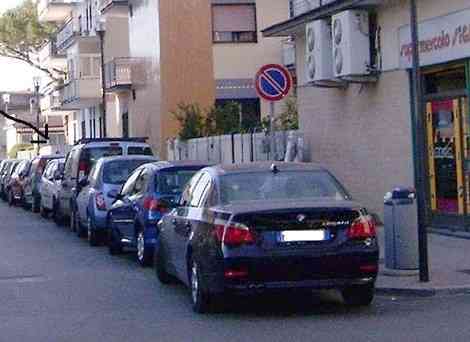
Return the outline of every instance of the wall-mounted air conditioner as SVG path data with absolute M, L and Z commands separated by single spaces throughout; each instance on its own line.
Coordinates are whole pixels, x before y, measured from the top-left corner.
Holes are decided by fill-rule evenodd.
M 317 20 L 306 25 L 306 65 L 305 69 L 307 82 L 321 81 L 333 79 L 332 37 L 331 32 L 331 26 L 327 20 Z
M 333 67 L 334 77 L 356 76 L 367 75 L 370 73 L 370 47 L 369 24 L 369 17 L 367 11 L 355 10 L 349 10 L 337 14 L 332 17 L 333 58 L 334 63 Z

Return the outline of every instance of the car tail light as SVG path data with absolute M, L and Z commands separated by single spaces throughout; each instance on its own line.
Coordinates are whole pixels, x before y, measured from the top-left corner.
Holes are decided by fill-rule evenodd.
M 378 265 L 376 264 L 367 264 L 365 265 L 361 265 L 359 268 L 361 272 L 368 273 L 376 273 L 378 270 Z
M 95 197 L 95 201 L 97 209 L 105 211 L 106 209 L 106 204 L 104 196 L 102 193 L 97 193 Z
M 375 223 L 369 218 L 368 218 L 362 216 L 355 220 L 347 230 L 347 235 L 349 239 L 354 240 L 363 240 L 376 237 L 376 230 Z
M 227 226 L 221 225 L 215 225 L 215 236 L 218 241 L 228 246 L 234 247 L 239 246 L 246 244 L 251 244 L 255 242 L 255 236 L 251 230 L 246 226 L 242 224 L 237 224 L 233 223 Z
M 148 210 L 148 219 L 151 220 L 159 220 L 164 214 L 168 212 L 168 207 L 160 201 L 157 199 L 150 197 L 148 197 L 144 199 L 144 205 L 143 203 L 144 209 Z
M 85 172 L 83 173 L 87 174 L 88 168 L 88 163 L 85 161 L 80 161 L 79 164 L 79 173 L 81 172 Z
M 224 273 L 224 277 L 228 279 L 235 279 L 246 278 L 248 275 L 248 271 L 245 269 L 226 269 Z

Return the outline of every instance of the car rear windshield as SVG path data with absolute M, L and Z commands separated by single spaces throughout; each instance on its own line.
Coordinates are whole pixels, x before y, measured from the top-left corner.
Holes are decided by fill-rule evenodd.
M 283 171 L 278 173 L 268 172 L 260 172 L 233 174 L 225 175 L 220 178 L 220 192 L 221 202 L 224 204 L 241 201 L 264 200 L 335 200 L 339 201 L 347 199 L 348 195 L 338 182 L 327 172 L 323 171 Z
M 155 190 L 161 194 L 170 195 L 177 195 L 181 193 L 183 189 L 186 184 L 198 170 L 179 169 L 181 170 L 162 171 L 158 172 L 156 184 L 157 189 Z
M 121 160 L 115 161 L 107 162 L 104 167 L 103 172 L 103 182 L 107 184 L 113 184 L 117 185 L 122 184 L 126 182 L 130 174 L 138 167 L 143 164 L 151 162 L 148 160 Z
M 88 175 L 90 171 L 98 160 L 104 157 L 115 156 L 119 156 L 123 154 L 123 149 L 119 146 L 106 146 L 104 147 L 97 147 L 87 148 L 82 151 L 80 159 L 80 169 L 85 172 L 85 175 Z
M 153 156 L 153 153 L 150 147 L 146 146 L 129 146 L 128 149 L 128 155 L 142 155 Z

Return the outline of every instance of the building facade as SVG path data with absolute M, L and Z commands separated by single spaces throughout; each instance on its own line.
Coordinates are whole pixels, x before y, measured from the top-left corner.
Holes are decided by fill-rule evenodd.
M 470 46 L 469 5 L 467 1 L 457 0 L 445 3 L 437 0 L 418 0 L 419 44 L 422 67 L 422 86 L 425 100 L 423 113 L 414 113 L 410 86 L 411 48 L 409 2 L 404 0 L 382 1 L 313 1 L 293 0 L 291 3 L 293 18 L 264 29 L 265 36 L 291 36 L 295 38 L 297 57 L 298 99 L 301 129 L 310 143 L 311 158 L 328 166 L 351 190 L 354 196 L 379 215 L 383 211 L 383 195 L 395 186 L 414 186 L 413 142 L 412 119 L 414 114 L 423 116 L 426 121 L 426 144 L 427 163 L 425 177 L 427 184 L 427 207 L 430 224 L 468 228 L 470 213 L 470 142 L 469 138 L 470 117 L 468 98 L 470 83 Z M 365 30 L 369 41 L 368 70 L 359 75 L 339 75 L 330 69 L 356 59 L 347 54 L 341 61 L 336 54 L 341 36 L 334 22 L 338 14 L 351 9 L 362 11 L 355 13 L 350 27 L 342 26 L 343 37 L 347 37 L 354 48 L 357 43 L 348 32 Z M 317 69 L 324 67 L 330 76 L 321 82 L 312 81 L 312 69 L 308 26 L 323 21 L 329 30 L 323 46 L 332 46 L 326 62 L 318 59 Z M 364 12 L 368 20 L 368 28 L 356 28 Z M 351 49 L 358 54 L 362 51 Z

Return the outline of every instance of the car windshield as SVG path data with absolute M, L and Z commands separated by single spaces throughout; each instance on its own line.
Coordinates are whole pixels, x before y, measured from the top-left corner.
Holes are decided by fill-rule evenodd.
M 177 195 L 181 193 L 183 189 L 186 184 L 198 170 L 185 170 L 179 169 L 181 170 L 162 171 L 158 172 L 156 186 L 157 186 L 157 190 L 160 194 L 171 195 Z
M 348 195 L 338 182 L 326 171 L 283 171 L 278 173 L 266 172 L 255 172 L 224 175 L 220 179 L 220 192 L 221 202 L 224 204 L 240 201 L 265 200 L 271 199 L 278 200 L 320 200 L 324 199 L 341 201 L 347 199 Z
M 116 185 L 125 183 L 131 173 L 138 167 L 143 164 L 151 162 L 149 160 L 117 160 L 115 161 L 107 162 L 104 167 L 103 174 L 103 182 L 107 184 L 114 184 Z

